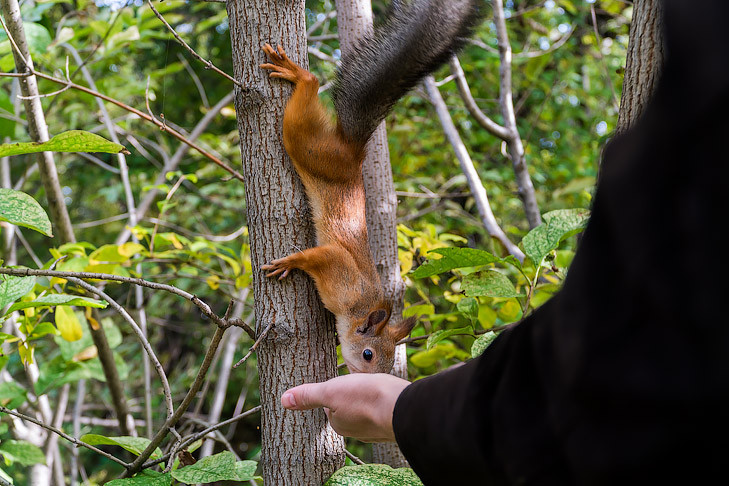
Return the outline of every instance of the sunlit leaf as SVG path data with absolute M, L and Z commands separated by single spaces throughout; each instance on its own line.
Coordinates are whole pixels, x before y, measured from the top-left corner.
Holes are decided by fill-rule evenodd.
M 66 306 L 57 306 L 55 312 L 55 318 L 56 326 L 60 333 L 61 337 L 67 341 L 78 341 L 82 336 L 83 332 L 79 320 L 72 307 Z
M 45 464 L 45 455 L 40 448 L 26 441 L 20 440 L 3 440 L 0 444 L 0 454 L 2 454 L 6 460 L 18 463 L 25 466 L 29 466 L 35 464 Z
M 2 188 L 0 191 L 0 221 L 6 221 L 15 225 L 32 229 L 50 237 L 53 236 L 51 223 L 45 211 L 34 198 L 22 192 L 11 189 Z
M 108 305 L 106 301 L 102 301 L 80 296 L 65 294 L 47 294 L 32 301 L 22 302 L 17 302 L 10 307 L 7 313 L 22 309 L 65 305 L 66 306 L 78 306 L 87 307 L 104 308 Z
M 488 252 L 481 250 L 469 248 L 437 248 L 432 250 L 428 253 L 429 261 L 417 268 L 412 275 L 415 278 L 422 278 L 442 273 L 459 268 L 479 266 L 497 262 L 502 260 Z M 435 254 L 442 255 L 440 259 L 430 258 L 431 254 Z
M 406 468 L 402 468 L 394 469 L 389 466 L 382 464 L 366 464 L 368 465 L 345 466 L 334 473 L 327 481 L 324 486 L 381 486 L 385 485 L 394 486 L 422 486 L 422 483 L 412 469 Z
M 202 458 L 194 464 L 172 471 L 173 478 L 181 482 L 190 484 L 199 483 L 203 484 L 229 480 L 234 481 L 238 480 L 238 473 L 235 455 L 227 450 L 220 453 Z
M 481 296 L 511 298 L 512 297 L 520 297 L 524 295 L 518 292 L 508 277 L 498 271 L 489 269 L 478 273 L 470 274 L 463 278 L 461 285 L 461 289 L 469 296 L 474 297 Z
M 79 130 L 71 130 L 59 134 L 53 137 L 47 142 L 27 142 L 0 144 L 0 157 L 51 151 L 49 152 L 69 152 L 110 153 L 114 154 L 119 153 L 130 153 L 121 145 L 107 140 L 100 136 L 93 133 Z
M 481 335 L 473 342 L 471 349 L 471 354 L 473 358 L 477 357 L 484 352 L 484 351 L 491 343 L 496 338 L 496 334 L 493 332 L 488 332 Z
M 150 444 L 151 440 L 143 437 L 120 436 L 114 437 L 108 437 L 96 434 L 86 434 L 79 439 L 91 445 L 116 445 L 138 456 Z M 153 460 L 162 457 L 162 452 L 158 447 L 149 458 Z
M 2 309 L 16 300 L 30 292 L 33 288 L 36 280 L 34 276 L 24 277 L 18 277 L 4 274 L 0 276 L 0 309 Z

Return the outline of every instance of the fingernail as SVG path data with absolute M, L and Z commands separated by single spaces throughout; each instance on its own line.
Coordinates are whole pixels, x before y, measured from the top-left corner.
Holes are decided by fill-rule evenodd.
M 282 396 L 281 402 L 282 401 L 283 406 L 288 409 L 292 409 L 296 407 L 296 403 L 294 394 L 291 392 L 285 392 Z

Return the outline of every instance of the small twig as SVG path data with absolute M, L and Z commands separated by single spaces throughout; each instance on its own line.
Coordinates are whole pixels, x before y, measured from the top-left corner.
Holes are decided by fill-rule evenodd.
M 247 361 L 247 360 L 262 341 L 268 333 L 273 326 L 273 322 L 270 322 L 266 327 L 261 333 L 249 350 L 246 355 L 233 366 L 234 369 Z
M 259 405 L 231 418 L 213 425 L 199 432 L 189 436 L 183 440 L 177 448 L 177 450 L 182 450 L 194 442 L 205 437 L 208 434 L 225 426 L 239 421 L 261 410 L 261 406 Z M 159 458 L 143 464 L 142 468 L 145 469 L 166 461 L 172 452 L 170 452 Z
M 336 16 L 336 10 L 332 10 L 327 13 L 323 17 L 312 24 L 307 30 L 307 36 L 310 36 L 326 22 L 330 20 Z
M 177 41 L 197 59 L 205 64 L 206 69 L 210 69 L 224 77 L 238 86 L 242 88 L 242 84 L 231 76 L 215 66 L 209 61 L 205 59 L 201 56 L 185 42 L 168 22 L 164 18 L 159 11 L 155 8 L 150 0 L 147 1 L 150 8 L 157 17 L 173 35 Z
M 144 463 L 155 450 L 166 436 L 168 432 L 179 420 L 185 412 L 193 399 L 199 390 L 207 374 L 213 358 L 225 332 L 226 327 L 217 327 L 202 363 L 194 380 L 187 393 L 178 407 L 172 417 L 168 418 L 152 439 L 148 445 L 129 466 L 129 468 L 120 476 L 123 478 L 129 477 L 138 472 L 142 468 Z
M 200 95 L 203 105 L 206 109 L 210 108 L 209 102 L 203 85 L 200 79 L 196 73 L 192 68 L 189 63 L 182 54 L 178 52 L 177 56 L 180 61 L 185 69 L 192 79 Z
M 601 39 L 598 31 L 595 8 L 593 4 L 590 5 L 592 23 L 593 25 L 593 30 L 596 40 L 596 45 L 598 58 L 605 72 L 606 81 L 611 91 L 611 93 L 615 110 L 619 112 L 619 102 L 615 88 L 610 76 L 610 71 L 602 54 L 601 47 Z
M 345 453 L 349 459 L 353 462 L 358 465 L 365 465 L 366 463 L 360 459 L 348 450 L 344 448 Z
M 401 197 L 417 198 L 428 199 L 449 199 L 454 198 L 467 197 L 472 196 L 472 192 L 464 192 L 444 193 L 440 194 L 436 193 L 422 193 L 402 191 L 395 191 L 396 196 Z
M 55 427 L 47 425 L 41 421 L 37 419 L 19 412 L 0 406 L 0 412 L 17 417 L 35 424 L 42 428 L 54 433 L 74 444 L 78 446 L 84 447 L 97 453 L 105 457 L 110 460 L 119 464 L 126 468 L 130 468 L 130 465 L 112 455 L 65 433 L 61 430 Z
M 199 308 L 205 316 L 211 319 L 220 327 L 226 327 L 237 324 L 226 322 L 214 313 L 208 304 L 207 304 L 194 295 L 171 285 L 154 282 L 136 278 L 120 276 L 111 274 L 87 272 L 72 272 L 36 269 L 24 268 L 0 268 L 0 274 L 4 274 L 16 276 L 43 276 L 67 278 L 106 280 L 133 284 L 157 290 L 162 290 L 179 296 L 189 300 Z

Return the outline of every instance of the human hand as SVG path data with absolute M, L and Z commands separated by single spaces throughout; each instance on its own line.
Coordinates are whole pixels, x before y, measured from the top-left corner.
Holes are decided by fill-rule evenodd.
M 324 407 L 325 412 L 334 430 L 341 435 L 357 438 L 365 442 L 378 442 L 395 441 L 392 421 L 395 404 L 400 394 L 410 383 L 407 381 L 389 374 L 371 374 L 357 373 L 337 377 L 322 383 L 304 384 L 287 390 L 281 397 L 281 402 L 284 407 L 291 410 L 306 410 L 320 407 Z

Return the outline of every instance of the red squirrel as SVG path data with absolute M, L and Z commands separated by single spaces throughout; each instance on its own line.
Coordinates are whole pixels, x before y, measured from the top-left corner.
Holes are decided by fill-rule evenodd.
M 458 49 L 480 19 L 480 0 L 416 0 L 393 10 L 385 23 L 373 36 L 363 39 L 350 55 L 343 58 L 333 93 L 338 123 L 333 123 L 318 97 L 319 84 L 315 76 L 290 60 L 281 46 L 276 50 L 267 43 L 262 47 L 270 62 L 261 64 L 261 68 L 271 71 L 270 77 L 284 79 L 296 85 L 293 94 L 286 106 L 283 123 L 283 143 L 303 184 L 313 213 L 318 246 L 294 253 L 262 266 L 268 277 L 285 278 L 293 268 L 303 270 L 312 277 L 325 307 L 334 314 L 343 358 L 350 372 L 389 372 L 393 365 L 395 344 L 410 333 L 416 322 L 414 317 L 390 324 L 392 302 L 385 294 L 369 250 L 365 211 L 365 194 L 362 169 L 368 139 L 395 103 L 423 77 L 441 65 Z

